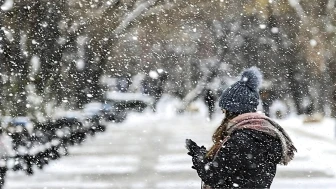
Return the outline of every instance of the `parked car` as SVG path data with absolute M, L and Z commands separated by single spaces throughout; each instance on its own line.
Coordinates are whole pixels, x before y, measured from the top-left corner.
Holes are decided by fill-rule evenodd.
M 18 129 L 16 130 L 22 131 L 26 130 L 30 135 L 33 132 L 34 126 L 32 122 L 31 123 L 30 118 L 26 117 L 14 117 L 11 121 L 11 125 L 16 127 Z
M 106 100 L 104 104 L 103 114 L 106 120 L 118 122 L 117 123 L 123 122 L 127 117 L 127 110 L 119 104 L 112 101 Z
M 21 134 L 29 136 L 33 132 L 33 128 L 34 128 L 33 124 L 28 117 L 13 117 L 15 118 L 9 117 L 5 117 L 7 118 L 2 119 L 1 123 L 2 129 L 8 133 L 12 133 L 10 134 L 17 133 L 21 133 Z
M 120 122 L 124 121 L 126 119 L 127 113 L 125 109 L 119 107 L 118 104 L 116 104 L 110 101 L 105 101 L 104 103 L 98 102 L 92 102 L 85 105 L 83 111 L 84 109 L 84 115 L 87 117 L 91 117 L 91 118 L 95 117 L 98 118 L 98 117 L 107 121 L 111 121 Z
M 5 133 L 12 138 L 12 143 L 13 149 L 17 149 L 21 146 L 25 148 L 30 148 L 32 144 L 31 140 L 30 142 L 30 137 L 33 131 L 34 126 L 33 124 L 28 117 L 16 117 L 12 118 L 9 118 L 6 120 L 7 124 L 3 126 L 4 130 Z
M 113 104 L 115 108 L 119 111 L 129 110 L 133 110 L 139 112 L 143 112 L 145 108 L 149 107 L 147 108 L 153 109 L 155 100 L 154 98 L 148 95 L 140 93 L 130 93 L 126 92 L 122 93 L 114 91 L 107 91 L 105 95 L 105 99 L 107 103 L 112 104 Z
M 89 118 L 96 116 L 97 116 L 101 117 L 102 115 L 103 104 L 99 102 L 91 102 L 89 103 L 84 105 L 83 112 L 84 117 Z

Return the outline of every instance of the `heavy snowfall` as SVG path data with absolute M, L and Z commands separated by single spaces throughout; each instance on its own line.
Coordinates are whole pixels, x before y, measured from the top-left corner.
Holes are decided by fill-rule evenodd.
M 336 119 L 336 19 L 335 0 L 159 0 L 0 0 L 0 188 L 7 189 L 136 189 L 201 188 L 201 179 L 192 167 L 193 163 L 187 153 L 185 140 L 190 138 L 209 149 L 213 144 L 211 136 L 224 117 L 219 103 L 222 92 L 240 79 L 240 74 L 244 69 L 254 66 L 260 69 L 263 79 L 258 92 L 260 96 L 257 111 L 270 117 L 282 126 L 291 137 L 297 149 L 294 159 L 287 166 L 279 165 L 271 187 L 276 189 L 301 188 L 309 189 L 326 188 L 336 188 Z

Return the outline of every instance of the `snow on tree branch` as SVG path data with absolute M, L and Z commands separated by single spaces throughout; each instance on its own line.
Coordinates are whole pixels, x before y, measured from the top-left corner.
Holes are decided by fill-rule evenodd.
M 306 17 L 307 19 L 307 17 L 301 5 L 300 4 L 300 0 L 288 0 L 288 1 L 291 7 L 292 6 L 294 8 L 297 14 L 301 19 L 305 24 L 307 21 Z
M 115 34 L 119 34 L 134 20 L 138 17 L 144 12 L 147 10 L 157 2 L 157 0 L 150 0 L 139 4 L 134 10 L 127 15 L 125 17 L 120 24 L 115 30 L 114 32 Z
M 329 10 L 334 8 L 335 6 L 335 0 L 329 0 L 327 4 L 327 9 L 329 9 Z

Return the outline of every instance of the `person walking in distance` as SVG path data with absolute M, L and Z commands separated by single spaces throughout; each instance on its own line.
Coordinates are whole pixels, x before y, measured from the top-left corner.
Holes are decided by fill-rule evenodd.
M 193 165 L 192 168 L 196 170 L 198 175 L 202 181 L 202 189 L 242 188 L 270 188 L 276 173 L 278 164 L 287 165 L 294 157 L 294 153 L 297 151 L 289 136 L 281 126 L 271 119 L 263 114 L 257 112 L 257 107 L 259 103 L 259 88 L 262 81 L 262 75 L 257 67 L 252 67 L 242 72 L 240 80 L 224 90 L 219 100 L 219 105 L 225 116 L 219 126 L 215 131 L 212 137 L 213 143 L 212 147 L 208 150 L 203 146 L 199 147 L 195 142 L 190 139 L 186 139 L 186 146 L 188 153 L 192 158 Z
M 205 89 L 204 92 L 204 101 L 208 109 L 208 114 L 207 118 L 209 121 L 213 119 L 212 118 L 215 108 L 215 99 L 216 101 L 214 93 L 211 89 Z

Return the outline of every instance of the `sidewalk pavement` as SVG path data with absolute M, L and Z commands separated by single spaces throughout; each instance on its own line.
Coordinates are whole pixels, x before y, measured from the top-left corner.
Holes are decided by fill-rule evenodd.
M 207 147 L 211 146 L 211 134 L 221 121 L 221 115 L 216 115 L 213 121 L 207 122 L 204 116 L 197 114 L 187 114 L 182 116 L 153 114 L 133 114 L 123 124 L 109 124 L 106 132 L 98 135 L 94 138 L 87 141 L 82 145 L 70 149 L 71 155 L 49 165 L 42 171 L 38 171 L 31 177 L 18 173 L 9 173 L 4 189 L 113 189 L 189 189 L 200 188 L 200 179 L 191 167 L 191 161 L 184 146 L 185 138 L 191 138 L 199 144 Z M 302 188 L 303 189 L 336 188 L 336 168 L 333 162 L 336 154 L 336 146 L 332 139 L 318 134 L 323 132 L 318 130 L 319 124 L 309 126 L 300 124 L 300 118 L 295 118 L 284 120 L 276 120 L 287 130 L 298 150 L 294 160 L 287 166 L 278 166 L 278 171 L 272 187 L 276 189 Z M 328 137 L 332 129 L 330 124 L 327 120 L 319 125 L 328 128 Z
M 277 185 L 283 187 L 287 185 L 290 188 L 336 188 L 336 164 L 334 163 L 336 155 L 335 120 L 328 118 L 324 118 L 321 122 L 309 123 L 304 123 L 303 117 L 296 116 L 298 117 L 293 117 L 283 120 L 276 120 L 289 134 L 298 150 L 294 160 L 287 166 L 279 166 L 278 173 L 272 188 L 281 188 Z M 300 170 L 301 174 L 297 174 L 293 177 L 290 173 L 294 170 Z M 282 177 L 284 179 L 278 179 L 278 177 Z

